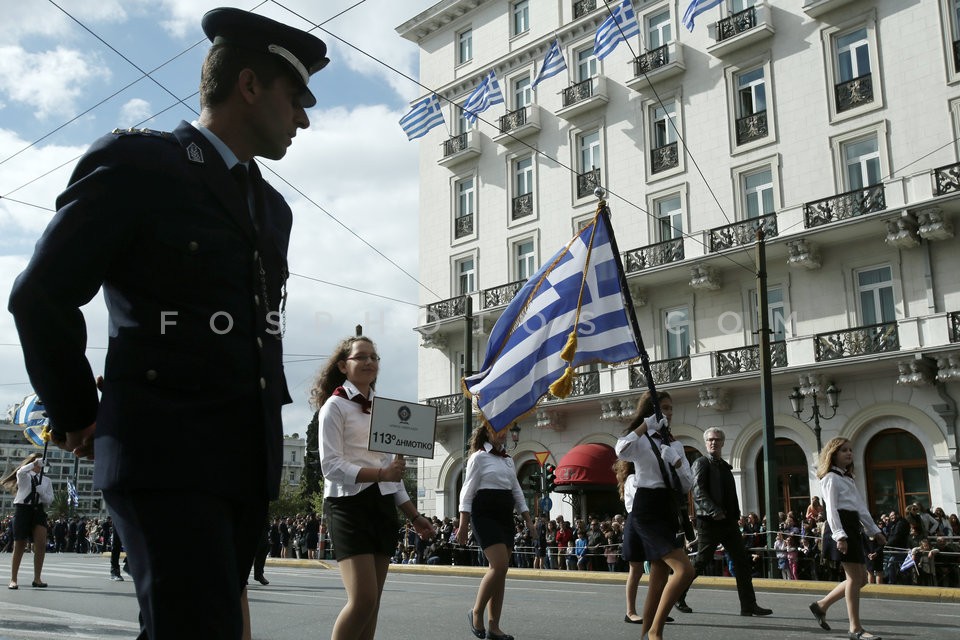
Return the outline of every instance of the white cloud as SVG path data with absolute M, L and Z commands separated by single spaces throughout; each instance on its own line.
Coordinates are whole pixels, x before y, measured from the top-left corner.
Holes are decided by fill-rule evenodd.
M 38 53 L 30 53 L 17 46 L 0 46 L 0 93 L 6 94 L 9 100 L 27 105 L 34 109 L 37 118 L 44 119 L 53 114 L 72 115 L 77 111 L 76 100 L 89 86 L 93 79 L 110 79 L 111 73 L 96 54 L 85 55 L 82 51 L 62 47 Z
M 147 127 L 146 119 L 153 113 L 150 103 L 145 100 L 139 98 L 135 98 L 128 101 L 121 107 L 118 125 L 122 128 L 137 127 Z

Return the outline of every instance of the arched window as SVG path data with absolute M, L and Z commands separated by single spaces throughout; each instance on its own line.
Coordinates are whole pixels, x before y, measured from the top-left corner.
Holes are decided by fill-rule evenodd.
M 913 435 L 902 429 L 892 428 L 881 431 L 870 440 L 865 452 L 865 461 L 868 492 L 868 504 L 873 514 L 888 513 L 893 510 L 902 515 L 907 505 L 917 501 L 927 508 L 931 507 L 926 455 L 922 445 Z
M 786 512 L 793 511 L 799 523 L 802 519 L 810 502 L 809 471 L 805 454 L 798 444 L 787 438 L 776 438 L 774 451 L 775 469 L 777 476 L 777 495 L 776 510 Z M 762 446 L 757 455 L 755 468 L 761 513 L 765 511 L 764 454 Z M 777 525 L 775 515 L 767 520 L 771 528 Z

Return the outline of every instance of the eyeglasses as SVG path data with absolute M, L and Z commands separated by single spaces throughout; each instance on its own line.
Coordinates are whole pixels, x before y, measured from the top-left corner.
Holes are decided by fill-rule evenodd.
M 706 441 L 709 442 L 724 442 L 724 438 L 707 438 Z
M 378 362 L 382 359 L 377 355 L 359 355 L 357 356 L 350 356 L 345 359 L 348 360 L 353 360 L 359 362 Z

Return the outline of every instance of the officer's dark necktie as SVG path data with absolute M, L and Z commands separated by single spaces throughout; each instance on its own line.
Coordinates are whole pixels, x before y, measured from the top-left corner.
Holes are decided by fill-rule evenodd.
M 252 219 L 256 226 L 257 218 L 255 212 L 255 198 L 251 191 L 251 182 L 249 172 L 247 168 L 244 164 L 237 162 L 230 170 L 230 171 L 237 183 L 241 194 L 248 207 Z

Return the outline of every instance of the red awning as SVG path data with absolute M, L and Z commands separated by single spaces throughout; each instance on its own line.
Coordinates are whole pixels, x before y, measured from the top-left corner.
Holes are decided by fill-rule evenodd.
M 617 486 L 616 475 L 612 468 L 617 459 L 614 449 L 608 445 L 597 443 L 587 443 L 573 447 L 559 462 L 556 472 L 556 482 L 557 486 L 568 485 L 592 485 Z

